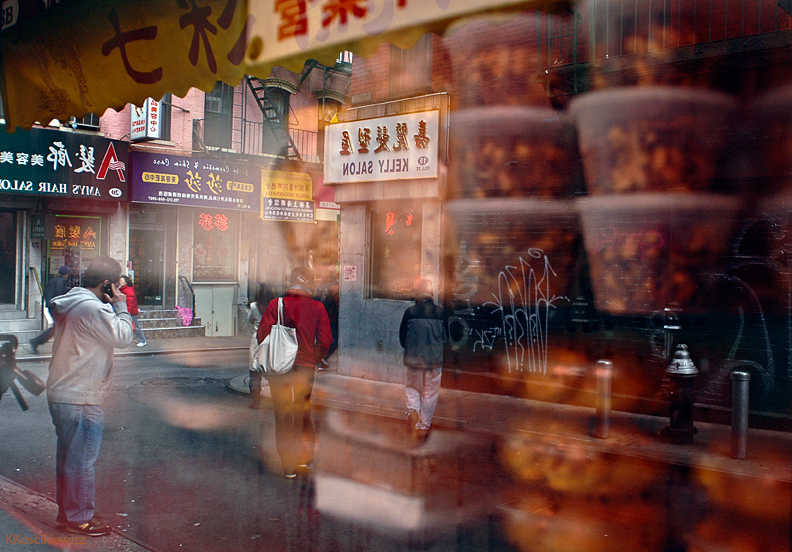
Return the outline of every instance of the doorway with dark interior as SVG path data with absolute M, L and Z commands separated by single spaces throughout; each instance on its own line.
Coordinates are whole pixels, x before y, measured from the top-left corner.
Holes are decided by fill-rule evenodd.
M 16 300 L 17 282 L 16 274 L 17 258 L 17 232 L 16 213 L 13 211 L 0 211 L 0 304 L 15 304 Z

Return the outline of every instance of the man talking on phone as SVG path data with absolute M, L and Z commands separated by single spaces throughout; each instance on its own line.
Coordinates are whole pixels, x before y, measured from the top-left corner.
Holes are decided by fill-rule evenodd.
M 91 262 L 82 278 L 82 287 L 74 287 L 67 293 L 51 300 L 49 309 L 56 323 L 54 343 L 47 384 L 47 392 L 49 407 L 57 437 L 56 476 L 56 496 L 58 507 L 56 523 L 59 529 L 75 534 L 98 537 L 110 533 L 111 529 L 96 514 L 94 465 L 98 457 L 104 424 L 103 401 L 109 387 L 115 348 L 125 348 L 131 343 L 134 333 L 133 321 L 127 311 L 126 296 L 117 291 L 115 284 L 120 279 L 121 267 L 117 260 L 101 255 Z

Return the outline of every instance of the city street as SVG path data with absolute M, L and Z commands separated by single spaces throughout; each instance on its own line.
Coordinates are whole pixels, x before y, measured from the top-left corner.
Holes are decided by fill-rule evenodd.
M 247 409 L 247 397 L 228 391 L 226 381 L 244 372 L 247 351 L 205 352 L 117 359 L 112 389 L 105 407 L 105 432 L 97 470 L 97 503 L 99 512 L 111 526 L 154 551 L 266 550 L 271 551 L 346 550 L 393 551 L 418 547 L 425 550 L 507 550 L 497 518 L 490 514 L 508 480 L 491 472 L 488 477 L 469 473 L 487 468 L 487 457 L 470 457 L 491 446 L 451 431 L 435 441 L 444 451 L 430 449 L 418 456 L 404 445 L 399 424 L 369 416 L 351 416 L 325 410 L 317 411 L 318 450 L 316 476 L 292 481 L 281 478 L 274 443 L 274 423 L 270 406 L 258 412 Z M 31 410 L 22 413 L 10 394 L 0 401 L 0 475 L 40 493 L 54 498 L 55 437 L 45 397 L 27 397 Z M 26 367 L 46 379 L 46 362 L 26 363 Z M 391 511 L 380 511 L 383 503 L 394 505 Z

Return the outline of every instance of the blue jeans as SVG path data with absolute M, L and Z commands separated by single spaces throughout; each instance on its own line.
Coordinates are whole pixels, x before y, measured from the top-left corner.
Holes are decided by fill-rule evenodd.
M 140 343 L 146 343 L 146 339 L 141 326 L 139 319 L 139 315 L 130 315 L 133 320 L 133 324 L 135 331 L 135 336 Z
M 99 454 L 104 424 L 104 415 L 101 405 L 77 405 L 50 402 L 49 407 L 57 437 L 56 474 L 56 500 L 59 508 L 58 520 L 79 524 L 89 521 L 95 515 L 95 475 L 94 466 Z

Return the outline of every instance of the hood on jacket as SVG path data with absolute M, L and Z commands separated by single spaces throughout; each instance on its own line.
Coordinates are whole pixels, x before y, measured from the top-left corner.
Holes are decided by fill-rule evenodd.
M 92 291 L 82 287 L 75 287 L 65 294 L 54 298 L 51 300 L 49 309 L 51 314 L 56 321 L 65 317 L 67 313 L 77 306 L 87 301 L 93 301 L 102 302 Z

